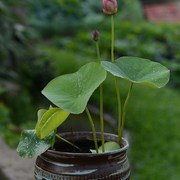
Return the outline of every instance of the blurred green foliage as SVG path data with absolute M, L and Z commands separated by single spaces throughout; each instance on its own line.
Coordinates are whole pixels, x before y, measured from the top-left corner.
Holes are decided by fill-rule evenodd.
M 36 28 L 41 35 L 45 37 L 50 36 L 56 34 L 73 34 L 76 32 L 80 25 L 80 23 L 78 23 L 78 19 L 80 19 L 83 15 L 81 10 L 78 9 L 80 9 L 80 5 L 79 1 L 75 0 L 69 0 L 65 1 L 59 0 L 52 0 L 54 1 L 48 0 L 33 0 L 29 2 L 29 6 L 28 7 L 30 12 L 30 18 L 29 20 L 31 25 Z
M 3 117 L 2 118 L 5 122 L 6 127 L 1 132 L 7 137 L 12 137 L 12 132 L 10 136 L 7 130 L 12 130 L 11 126 L 15 126 L 19 127 L 24 121 L 24 117 L 26 117 L 26 121 L 32 121 L 35 117 L 34 113 L 32 113 L 37 107 L 33 105 L 38 103 L 39 92 L 46 83 L 48 79 L 51 79 L 53 73 L 51 73 L 51 68 L 48 62 L 43 61 L 39 61 L 41 55 L 35 47 L 38 40 L 35 30 L 28 25 L 27 2 L 19 0 L 15 2 L 8 0 L 0 0 L 0 31 L 1 29 L 0 38 L 0 64 L 1 62 L 0 71 L 0 103 L 3 103 L 5 108 L 9 110 L 8 117 L 9 121 L 4 120 L 7 118 Z M 7 140 L 12 139 L 13 138 L 7 138 Z M 3 123 L 1 120 L 0 125 Z M 17 133 L 19 138 L 18 131 Z
M 68 35 L 72 36 L 79 31 L 83 31 L 84 29 L 95 28 L 97 24 L 104 22 L 105 18 L 102 12 L 101 7 L 101 1 L 93 0 L 89 1 L 67 0 L 31 0 L 28 5 L 28 9 L 30 13 L 29 22 L 31 26 L 36 28 L 41 35 L 45 38 L 50 37 L 56 35 L 66 36 Z M 117 15 L 119 19 L 127 19 L 133 21 L 143 20 L 143 13 L 142 8 L 138 0 L 134 1 L 135 0 L 121 0 L 118 1 L 120 13 Z M 130 11 L 132 13 L 127 13 Z
M 0 0 L 0 68 L 0 132 L 9 144 L 16 146 L 21 129 L 34 127 L 36 120 L 36 111 L 39 106 L 46 106 L 48 102 L 45 103 L 43 97 L 40 92 L 46 83 L 56 75 L 73 72 L 77 70 L 79 66 L 91 61 L 96 61 L 95 45 L 91 38 L 91 33 L 94 28 L 100 30 L 100 49 L 102 53 L 102 59 L 109 59 L 110 31 L 110 19 L 102 14 L 101 5 L 101 1 L 93 0 L 88 1 L 68 0 L 32 0 L 26 1 L 18 0 L 14 1 L 10 0 Z M 175 180 L 180 177 L 178 164 L 180 161 L 179 153 L 180 149 L 178 142 L 180 137 L 178 120 L 179 116 L 180 96 L 178 90 L 180 86 L 180 25 L 176 24 L 152 24 L 143 20 L 143 13 L 139 1 L 129 0 L 118 1 L 119 5 L 119 13 L 115 16 L 116 24 L 116 38 L 115 47 L 116 57 L 127 55 L 139 56 L 163 63 L 171 69 L 171 89 L 165 88 L 161 90 L 157 90 L 139 87 L 135 87 L 128 111 L 126 125 L 129 129 L 131 138 L 130 159 L 132 166 L 132 179 L 168 179 Z M 113 87 L 113 81 L 110 76 L 108 80 L 104 85 L 104 101 L 106 110 L 116 117 L 116 108 L 114 108 L 115 94 Z M 123 80 L 120 84 L 121 92 L 124 99 L 128 85 Z M 98 103 L 96 92 L 94 97 L 90 102 L 94 104 Z
M 125 56 L 127 55 L 132 56 L 137 56 L 142 57 L 156 61 L 161 63 L 167 66 L 171 71 L 171 79 L 170 83 L 172 87 L 180 87 L 180 30 L 179 32 L 180 24 L 155 24 L 142 21 L 137 24 L 137 23 L 126 21 L 121 22 L 116 24 L 116 38 L 115 47 L 116 57 Z M 79 53 L 86 55 L 90 57 L 95 57 L 94 45 L 91 38 L 91 30 L 78 31 L 73 37 L 66 36 L 62 37 L 55 36 L 51 42 L 51 43 L 56 46 L 60 49 L 71 49 L 72 52 Z M 102 28 L 99 24 L 98 29 L 100 32 L 100 47 L 102 51 L 102 59 L 109 59 L 109 54 L 110 50 L 109 46 L 111 37 L 110 33 L 110 27 L 105 25 L 105 28 Z M 52 50 L 50 48 L 48 52 Z
M 127 118 L 126 125 L 130 131 L 132 138 L 130 142 L 130 146 L 131 150 L 129 158 L 132 159 L 132 169 L 133 179 L 156 179 L 160 180 L 167 179 L 174 180 L 179 179 L 180 175 L 180 170 L 178 165 L 180 161 L 180 154 L 179 156 L 180 147 L 179 143 L 180 135 L 179 131 L 180 127 L 179 119 L 180 113 L 179 107 L 180 103 L 180 94 L 178 90 L 165 88 L 157 90 L 143 87 L 135 87 L 134 89 L 133 96 L 129 105 L 129 113 L 127 114 Z M 163 169 L 167 169 L 164 172 Z

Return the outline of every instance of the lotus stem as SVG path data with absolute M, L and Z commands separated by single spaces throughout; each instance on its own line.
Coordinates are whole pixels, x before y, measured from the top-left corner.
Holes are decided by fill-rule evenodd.
M 124 133 L 123 132 L 124 126 L 126 113 L 127 109 L 127 107 L 129 100 L 131 96 L 133 85 L 132 81 L 131 84 L 130 84 L 127 96 L 123 106 L 122 120 L 121 129 L 121 133 Z M 122 138 L 122 134 L 121 135 Z
M 95 145 L 96 153 L 98 153 L 98 146 L 96 134 L 95 126 L 92 119 L 91 115 L 87 107 L 86 107 L 85 111 L 86 111 L 88 117 L 92 130 L 94 143 Z
M 112 14 L 111 19 L 111 59 L 113 63 L 114 61 L 114 36 L 115 38 L 114 33 L 114 17 Z
M 105 146 L 104 145 L 105 141 L 104 136 L 104 120 L 103 113 L 104 115 L 103 110 L 103 86 L 101 83 L 100 88 L 100 120 L 101 134 L 102 148 L 102 152 L 106 151 L 105 150 Z
M 104 145 L 105 141 L 104 136 L 104 120 L 103 113 L 104 115 L 103 110 L 103 85 L 101 84 L 99 88 L 100 92 L 100 123 L 101 135 L 102 151 L 103 152 L 105 151 L 105 147 Z M 100 54 L 99 45 L 98 41 L 96 41 L 96 45 L 97 57 L 98 62 L 101 63 L 101 59 Z
M 101 62 L 100 51 L 99 47 L 99 43 L 100 42 L 96 41 L 96 45 L 97 59 L 100 64 Z
M 56 130 L 55 128 L 54 133 L 51 146 L 52 148 L 53 150 L 54 148 L 55 141 L 57 130 L 57 128 Z
M 81 151 L 81 149 L 77 146 L 69 141 L 63 138 L 57 134 L 56 133 L 56 137 L 61 140 L 65 142 L 78 150 Z
M 120 89 L 118 83 L 118 78 L 114 76 L 115 82 L 116 95 L 118 108 L 118 142 L 120 146 L 121 144 L 122 135 L 121 137 L 122 131 L 121 133 L 122 129 L 121 127 L 122 121 L 122 115 L 121 104 Z M 114 34 L 114 17 L 112 14 L 111 19 L 111 34 L 112 32 L 111 37 L 111 61 L 114 62 L 114 42 L 115 44 L 114 39 L 115 39 Z
M 119 78 L 115 77 L 115 81 L 116 93 L 117 102 L 117 106 L 118 110 L 117 108 L 118 112 L 118 141 L 119 145 L 121 145 L 122 137 L 122 130 L 121 126 L 122 122 L 122 111 L 121 107 L 122 109 L 121 104 L 121 100 L 119 87 L 118 83 L 118 79 Z

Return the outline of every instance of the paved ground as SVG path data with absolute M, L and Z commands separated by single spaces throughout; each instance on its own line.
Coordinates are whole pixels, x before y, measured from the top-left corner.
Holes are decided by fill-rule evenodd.
M 23 159 L 21 158 L 17 155 L 15 150 L 11 149 L 6 145 L 1 137 L 0 138 L 0 176 L 1 176 L 1 174 L 6 176 L 7 178 L 7 180 L 34 180 L 34 177 L 33 172 L 35 159 Z M 2 177 L 0 177 L 0 180 L 6 180 L 4 176 L 4 178 Z

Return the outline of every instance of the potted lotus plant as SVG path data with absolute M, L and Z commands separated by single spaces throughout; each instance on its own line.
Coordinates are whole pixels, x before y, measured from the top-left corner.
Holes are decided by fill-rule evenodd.
M 42 91 L 42 93 L 51 103 L 49 109 L 40 109 L 37 114 L 37 123 L 34 130 L 23 130 L 17 150 L 18 154 L 22 157 L 32 157 L 37 156 L 35 167 L 35 178 L 39 180 L 46 179 L 121 179 L 130 179 L 130 165 L 126 153 L 128 146 L 128 142 L 123 137 L 123 132 L 128 102 L 131 95 L 132 89 L 134 84 L 140 84 L 149 86 L 155 88 L 160 88 L 164 86 L 168 83 L 170 73 L 168 69 L 159 63 L 137 57 L 122 57 L 115 59 L 114 52 L 114 14 L 117 14 L 117 0 L 102 0 L 102 7 L 103 11 L 106 15 L 111 17 L 112 34 L 111 39 L 111 61 L 102 61 L 99 49 L 99 33 L 96 29 L 92 34 L 93 40 L 95 41 L 97 53 L 97 61 L 83 65 L 77 72 L 70 74 L 65 74 L 57 77 L 50 81 Z M 104 132 L 103 91 L 103 83 L 109 74 L 113 75 L 118 107 L 117 124 L 118 130 L 118 134 L 109 134 Z M 86 112 L 92 131 L 88 132 L 83 131 L 79 132 L 74 132 L 58 133 L 57 130 L 68 118 L 70 114 L 80 114 Z M 87 105 L 89 100 L 93 93 L 99 87 L 100 124 L 101 130 L 97 132 L 90 112 Z M 120 91 L 118 83 L 119 79 L 126 79 L 130 84 L 125 101 L 122 105 Z

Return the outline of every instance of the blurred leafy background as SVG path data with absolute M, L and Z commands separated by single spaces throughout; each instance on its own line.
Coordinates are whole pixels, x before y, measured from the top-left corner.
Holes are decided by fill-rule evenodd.
M 94 43 L 91 38 L 91 31 L 97 28 L 100 32 L 100 47 L 103 59 L 109 59 L 110 46 L 110 18 L 103 15 L 101 8 L 101 1 L 93 0 L 80 1 L 78 0 L 18 0 L 14 1 L 8 0 L 0 0 L 0 96 L 0 133 L 11 147 L 16 147 L 22 128 L 33 128 L 36 122 L 36 112 L 39 107 L 47 107 L 48 103 L 40 92 L 49 80 L 58 75 L 78 70 L 79 66 L 91 61 L 96 61 L 96 56 Z M 142 6 L 138 0 L 119 0 L 119 13 L 115 16 L 116 24 L 116 36 L 115 47 L 116 57 L 127 55 L 138 56 L 160 62 L 170 68 L 171 72 L 171 80 L 167 87 L 156 90 L 148 88 L 135 86 L 133 95 L 129 106 L 126 124 L 127 130 L 130 136 L 130 144 L 129 157 L 132 167 L 132 179 L 138 180 L 159 179 L 167 179 L 176 180 L 180 178 L 180 143 L 179 145 L 180 135 L 179 131 L 180 127 L 179 119 L 180 113 L 180 62 L 180 24 L 170 24 L 166 23 L 154 24 L 146 21 L 143 14 Z M 116 118 L 116 107 L 114 107 L 115 100 L 112 80 L 111 77 L 105 82 L 105 106 L 106 112 L 110 113 L 112 117 Z M 120 87 L 123 98 L 125 97 L 128 85 L 125 81 L 120 81 Z M 98 106 L 98 100 L 95 92 L 95 95 L 91 102 L 94 106 Z M 73 126 L 68 124 L 69 128 Z

